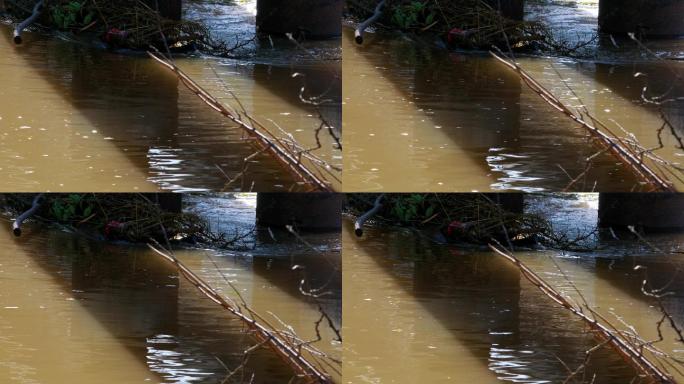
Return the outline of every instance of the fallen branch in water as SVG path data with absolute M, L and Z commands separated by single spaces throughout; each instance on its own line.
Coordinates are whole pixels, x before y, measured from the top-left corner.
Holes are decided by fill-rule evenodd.
M 623 359 L 627 363 L 649 379 L 649 382 L 662 383 L 677 383 L 668 372 L 659 367 L 663 363 L 657 364 L 642 353 L 642 349 L 626 338 L 624 334 L 615 327 L 604 317 L 591 308 L 587 308 L 593 316 L 587 315 L 579 305 L 573 303 L 513 255 L 498 244 L 496 246 L 489 244 L 490 249 L 510 262 L 518 268 L 524 278 L 536 287 L 552 300 L 568 310 L 583 321 L 594 333 L 595 337 L 601 342 L 611 346 Z
M 243 121 L 242 116 L 235 110 L 224 105 L 200 86 L 172 62 L 166 58 L 159 52 L 148 51 L 149 56 L 175 74 L 183 85 L 202 100 L 206 104 L 235 123 L 250 136 L 261 151 L 268 152 L 277 160 L 299 181 L 309 186 L 309 190 L 332 191 L 331 182 L 325 178 L 325 173 L 334 177 L 329 168 L 321 165 L 312 160 L 311 164 L 315 172 L 302 162 L 303 151 L 296 151 L 297 145 L 289 145 L 253 118 L 246 114 L 250 122 Z
M 154 245 L 148 243 L 148 247 L 176 267 L 179 273 L 189 282 L 208 298 L 228 311 L 241 321 L 249 330 L 259 345 L 267 345 L 296 372 L 305 383 L 332 383 L 330 375 L 322 369 L 309 362 L 302 354 L 301 345 L 294 344 L 291 340 L 298 340 L 292 335 L 278 330 L 266 320 L 251 309 L 242 298 L 237 289 L 231 283 L 231 288 L 235 291 L 242 303 L 224 297 L 182 263 L 169 251 L 163 249 L 157 241 Z M 313 355 L 326 356 L 321 352 L 316 350 L 307 345 L 305 349 Z
M 583 116 L 576 114 L 553 94 L 538 82 L 515 62 L 505 57 L 499 49 L 499 55 L 492 51 L 489 52 L 493 57 L 517 73 L 526 85 L 550 105 L 584 127 L 595 141 L 632 170 L 634 174 L 648 184 L 655 191 L 663 191 L 676 192 L 672 182 L 661 172 L 655 171 L 658 167 L 658 160 L 651 166 L 644 162 L 643 155 L 648 153 L 648 150 L 637 151 L 616 135 L 604 124 L 592 116 L 588 116 L 592 121 L 593 125 L 584 120 Z M 666 168 L 668 172 L 673 173 L 673 171 Z

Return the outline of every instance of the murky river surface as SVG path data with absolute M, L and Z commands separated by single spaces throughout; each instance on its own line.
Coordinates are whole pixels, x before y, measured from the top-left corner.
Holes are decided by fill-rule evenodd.
M 584 362 L 585 352 L 598 343 L 580 321 L 554 303 L 528 282 L 505 259 L 488 252 L 476 252 L 435 244 L 413 233 L 395 230 L 369 229 L 362 239 L 356 239 L 348 225 L 343 234 L 345 365 L 345 381 L 352 383 L 392 383 L 415 382 L 493 383 L 498 382 L 539 383 L 560 383 Z M 656 339 L 659 314 L 653 302 L 640 292 L 642 275 L 632 270 L 635 265 L 648 266 L 651 281 L 658 287 L 671 280 L 676 269 L 682 267 L 682 258 L 659 254 L 631 239 L 620 242 L 604 242 L 606 248 L 597 252 L 570 254 L 548 251 L 519 251 L 515 254 L 565 295 L 577 298 L 574 290 L 552 261 L 556 261 L 593 307 L 623 329 L 622 321 L 632 326 L 646 339 Z M 596 225 L 596 196 L 565 199 L 528 197 L 529 210 L 557 213 L 551 218 L 556 226 L 584 230 Z M 628 366 L 610 349 L 603 348 L 591 354 L 586 370 L 578 376 L 597 383 L 628 383 L 634 378 L 634 370 Z M 665 305 L 678 323 L 684 322 L 684 310 L 681 305 L 684 287 L 680 277 L 669 288 L 674 294 L 666 299 Z M 679 358 L 684 357 L 684 345 L 672 341 L 675 335 L 667 329 L 665 341 L 658 344 L 661 349 Z M 660 235 L 648 239 L 666 249 L 680 250 L 682 235 Z
M 587 140 L 584 130 L 548 105 L 520 81 L 517 75 L 484 53 L 454 53 L 403 37 L 369 34 L 365 46 L 355 46 L 349 28 L 344 37 L 344 114 L 345 138 L 349 149 L 345 154 L 345 190 L 350 191 L 452 191 L 490 190 L 533 191 L 563 189 L 586 169 L 586 159 L 599 150 Z M 615 48 L 607 37 L 589 46 L 590 58 L 581 60 L 547 57 L 517 57 L 520 65 L 570 107 L 586 105 L 590 112 L 620 135 L 625 136 L 620 127 L 633 134 L 646 149 L 659 146 L 656 131 L 662 124 L 656 110 L 640 99 L 641 89 L 647 84 L 651 96 L 663 93 L 674 83 L 674 88 L 668 95 L 674 98 L 682 95 L 681 83 L 673 80 L 683 67 L 675 60 L 658 61 L 631 42 L 618 39 L 619 48 Z M 530 4 L 527 17 L 545 20 L 552 25 L 559 39 L 584 39 L 596 32 L 596 8 Z M 586 174 L 571 189 L 611 191 L 640 189 L 639 184 L 631 172 L 606 154 L 595 158 Z M 683 50 L 682 39 L 644 43 L 662 57 L 678 58 Z M 684 152 L 676 147 L 674 137 L 667 132 L 662 136 L 664 147 L 656 153 L 677 164 Z M 682 104 L 678 101 L 665 107 L 666 113 L 680 132 Z M 637 71 L 648 75 L 636 79 Z M 681 181 L 674 184 L 681 189 Z
M 158 64 L 141 55 L 128 53 L 120 54 L 94 49 L 88 38 L 60 37 L 27 34 L 26 43 L 20 47 L 12 45 L 9 27 L 0 27 L 0 164 L 3 191 L 144 191 L 163 190 L 182 191 L 205 190 L 289 190 L 294 181 L 291 175 L 267 155 L 258 156 L 251 162 L 244 178 L 228 186 L 227 182 L 243 170 L 243 159 L 256 151 L 235 126 L 204 104 Z M 225 102 L 234 103 L 227 89 L 232 90 L 251 114 L 277 132 L 276 124 L 291 134 L 306 148 L 315 146 L 314 130 L 321 124 L 315 109 L 301 102 L 299 95 L 303 77 L 292 78 L 295 73 L 306 74 L 307 96 L 328 90 L 329 103 L 321 108 L 323 115 L 337 128 L 340 121 L 339 41 L 305 42 L 303 51 L 284 39 L 275 39 L 274 48 L 267 41 L 254 43 L 242 49 L 243 59 L 233 60 L 204 57 L 176 57 L 177 64 L 216 97 Z M 255 32 L 252 1 L 235 5 L 207 4 L 203 2 L 187 3 L 186 18 L 206 21 L 216 37 L 227 39 L 231 44 L 240 39 L 251 39 Z M 341 155 L 328 135 L 321 135 L 322 148 L 314 153 L 333 164 L 341 167 Z
M 90 241 L 69 233 L 29 226 L 24 237 L 14 239 L 9 230 L 0 231 L 3 248 L 0 261 L 0 381 L 18 383 L 222 383 L 228 371 L 240 365 L 244 350 L 255 344 L 241 324 L 198 292 L 165 263 L 144 247 Z M 305 236 L 322 254 L 315 253 L 282 235 L 277 244 L 258 234 L 253 239 L 259 245 L 254 251 L 237 253 L 209 251 L 194 249 L 176 250 L 176 255 L 215 287 L 229 294 L 223 275 L 233 282 L 250 306 L 272 320 L 268 310 L 290 325 L 305 339 L 315 335 L 313 323 L 319 316 L 315 305 L 300 294 L 297 288 L 300 276 L 291 271 L 291 263 L 305 265 L 311 273 L 312 284 L 318 284 L 336 272 L 329 287 L 332 294 L 321 302 L 338 324 L 341 318 L 341 291 L 339 271 L 339 238 L 337 234 Z M 268 349 L 260 349 L 251 356 L 244 373 L 235 376 L 227 382 L 249 382 L 251 375 L 260 383 L 289 382 L 293 372 Z M 253 197 L 233 199 L 201 199 L 188 201 L 188 209 L 209 214 L 229 209 L 237 219 L 231 224 L 222 224 L 226 230 L 245 229 L 254 224 Z M 340 346 L 331 342 L 326 331 L 321 328 L 325 342 L 316 343 L 321 349 L 338 358 L 341 354 Z

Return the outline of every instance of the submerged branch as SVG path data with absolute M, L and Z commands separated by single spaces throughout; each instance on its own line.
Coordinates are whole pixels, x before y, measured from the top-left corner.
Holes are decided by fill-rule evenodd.
M 631 148 L 625 141 L 617 136 L 604 124 L 592 116 L 588 116 L 592 121 L 593 125 L 586 121 L 582 116 L 575 113 L 547 89 L 538 82 L 515 62 L 505 57 L 501 51 L 497 53 L 490 51 L 491 55 L 500 62 L 516 72 L 527 86 L 536 93 L 550 105 L 584 127 L 595 141 L 633 171 L 635 175 L 650 185 L 653 190 L 662 191 L 676 192 L 672 182 L 668 178 L 657 171 L 643 161 L 643 152 L 639 153 Z
M 245 121 L 233 110 L 225 106 L 200 86 L 172 62 L 158 52 L 148 52 L 148 55 L 156 61 L 174 73 L 183 84 L 206 104 L 235 123 L 251 137 L 259 148 L 270 154 L 277 160 L 298 180 L 310 186 L 311 190 L 333 191 L 329 181 L 322 177 L 320 171 L 316 173 L 306 165 L 302 163 L 298 155 L 273 134 L 264 126 L 250 117 L 251 123 Z M 318 169 L 318 165 L 313 165 L 314 169 Z
M 174 265 L 180 274 L 208 298 L 234 315 L 249 329 L 259 345 L 267 345 L 299 375 L 308 383 L 331 383 L 330 376 L 310 362 L 302 355 L 297 346 L 281 337 L 280 333 L 264 319 L 249 308 L 242 299 L 242 305 L 249 313 L 244 312 L 236 302 L 225 298 L 181 262 L 171 253 L 162 249 L 159 245 L 155 246 L 148 244 L 150 249 L 161 256 L 167 261 Z
M 508 251 L 499 247 L 490 244 L 489 248 L 497 254 L 505 258 L 519 269 L 523 277 L 539 289 L 552 300 L 568 310 L 585 323 L 599 340 L 609 345 L 630 365 L 649 378 L 651 382 L 664 383 L 676 383 L 671 375 L 665 371 L 643 354 L 641 348 L 628 340 L 623 333 L 609 323 L 605 318 L 592 309 L 588 308 L 592 315 L 591 317 L 584 312 L 581 307 L 573 303 Z

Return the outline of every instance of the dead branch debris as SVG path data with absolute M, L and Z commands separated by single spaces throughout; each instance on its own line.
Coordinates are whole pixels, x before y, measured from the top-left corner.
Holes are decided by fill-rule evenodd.
M 455 222 L 463 223 L 463 228 L 455 242 L 463 245 L 486 246 L 492 237 L 508 242 L 507 238 L 518 245 L 529 247 L 539 245 L 551 248 L 579 252 L 594 250 L 595 248 L 591 241 L 597 230 L 582 231 L 572 234 L 565 231 L 556 230 L 550 222 L 537 214 L 512 212 L 505 209 L 486 194 L 459 193 L 455 194 L 432 193 L 428 194 L 352 194 L 347 197 L 347 212 L 356 217 L 355 233 L 362 235 L 365 222 L 373 222 L 380 225 L 409 227 L 428 232 L 438 229 L 442 232 Z M 377 204 L 380 195 L 382 204 Z
M 636 369 L 648 382 L 657 383 L 676 383 L 668 368 L 678 370 L 678 362 L 663 352 L 655 348 L 652 342 L 640 342 L 636 335 L 627 333 L 620 330 L 605 317 L 589 306 L 583 296 L 579 293 L 583 303 L 582 305 L 574 303 L 567 298 L 503 247 L 498 243 L 489 245 L 490 249 L 510 262 L 519 269 L 523 277 L 536 287 L 552 300 L 568 310 L 586 324 L 600 342 L 599 346 L 610 345 L 628 364 Z M 571 377 L 575 375 L 577 371 L 573 371 Z M 594 347 L 590 351 L 594 350 L 599 347 Z
M 146 242 L 149 238 L 164 239 L 159 230 L 159 222 L 163 224 L 167 235 L 174 241 L 207 246 L 223 249 L 238 250 L 252 249 L 254 245 L 253 238 L 255 228 L 244 230 L 235 229 L 231 232 L 217 232 L 212 229 L 208 221 L 191 212 L 173 212 L 162 209 L 152 198 L 142 194 L 89 194 L 7 194 L 2 196 L 9 214 L 14 216 L 33 206 L 35 214 L 29 219 L 43 224 L 58 226 L 63 229 L 84 234 L 91 238 L 111 240 L 121 240 L 135 243 Z M 36 201 L 41 201 L 37 208 Z
M 206 104 L 236 124 L 251 140 L 258 149 L 258 153 L 263 152 L 268 153 L 299 181 L 301 187 L 308 191 L 316 190 L 332 192 L 334 189 L 332 179 L 340 184 L 341 178 L 336 169 L 330 166 L 322 159 L 312 154 L 310 150 L 301 146 L 290 136 L 289 140 L 278 137 L 274 133 L 248 113 L 235 95 L 231 93 L 241 109 L 242 114 L 235 108 L 225 105 L 215 98 L 194 81 L 171 61 L 158 51 L 153 52 L 149 51 L 149 56 L 175 74 L 186 87 Z M 248 163 L 252 156 L 246 159 L 245 163 Z
M 367 21 L 358 24 L 355 34 L 356 43 L 363 44 L 363 32 L 372 24 L 382 27 L 418 34 L 431 33 L 444 38 L 445 42 L 450 46 L 462 49 L 488 49 L 493 45 L 503 48 L 511 48 L 518 51 L 543 51 L 561 55 L 581 55 L 583 49 L 594 43 L 598 35 L 576 41 L 556 37 L 550 28 L 540 21 L 518 21 L 503 16 L 494 2 L 482 0 L 428 0 L 424 1 L 402 0 L 389 0 L 381 3 L 377 0 L 349 0 L 347 3 L 348 11 L 354 18 Z
M 585 109 L 583 114 L 574 112 L 547 89 L 538 82 L 518 64 L 497 49 L 498 54 L 493 51 L 490 52 L 493 57 L 517 73 L 526 85 L 550 105 L 583 127 L 598 146 L 610 153 L 630 169 L 633 173 L 647 184 L 652 191 L 661 191 L 676 192 L 675 187 L 669 176 L 679 178 L 680 170 L 663 159 L 652 153 L 652 150 L 640 147 L 633 137 L 629 142 L 615 134 L 608 126 L 593 116 Z M 586 121 L 584 115 L 588 116 L 592 123 Z
M 215 38 L 208 27 L 200 22 L 184 20 L 173 20 L 161 17 L 154 4 L 141 0 L 120 0 L 116 1 L 86 0 L 76 2 L 69 0 L 52 0 L 46 3 L 46 13 L 39 22 L 45 27 L 77 34 L 88 33 L 97 35 L 103 43 L 113 48 L 145 49 L 151 44 L 164 48 L 167 43 L 175 50 L 201 50 L 216 56 L 228 57 L 255 40 L 256 34 L 250 38 L 239 39 L 233 44 Z M 32 6 L 33 0 L 6 0 L 7 12 L 14 17 L 19 19 L 27 16 Z M 165 38 L 160 41 L 160 30 Z
M 281 330 L 273 326 L 270 322 L 250 308 L 235 286 L 226 280 L 230 286 L 237 295 L 239 302 L 223 296 L 183 264 L 168 250 L 154 240 L 147 246 L 152 250 L 174 266 L 182 276 L 208 298 L 228 311 L 243 323 L 257 343 L 255 347 L 251 348 L 245 353 L 242 366 L 246 363 L 246 359 L 252 351 L 263 345 L 270 347 L 278 356 L 294 370 L 300 380 L 306 383 L 331 383 L 331 374 L 323 367 L 326 366 L 335 368 L 335 373 L 340 374 L 340 368 L 337 363 L 323 352 L 311 346 L 309 342 L 303 341 L 296 336 L 291 328 L 287 331 Z M 233 375 L 235 371 L 231 371 L 229 377 Z M 325 361 L 325 364 L 321 364 L 321 360 Z
M 317 342 L 321 340 L 320 327 L 321 323 L 325 320 L 329 328 L 335 335 L 337 342 L 342 342 L 342 334 L 340 329 L 336 326 L 332 318 L 325 310 L 319 298 L 332 294 L 327 289 L 336 277 L 339 277 L 341 271 L 339 266 L 332 263 L 332 268 L 326 282 L 316 288 L 311 287 L 307 274 L 306 267 L 301 265 L 291 265 L 292 271 L 300 271 L 301 277 L 299 285 L 299 290 L 301 294 L 311 299 L 317 307 L 320 314 L 319 318 L 315 323 L 316 338 L 306 343 Z M 297 232 L 293 226 L 289 225 L 285 227 L 296 239 L 310 250 L 320 254 L 322 253 L 306 240 Z

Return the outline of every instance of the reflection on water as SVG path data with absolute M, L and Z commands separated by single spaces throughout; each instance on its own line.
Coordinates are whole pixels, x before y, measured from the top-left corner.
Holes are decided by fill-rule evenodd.
M 586 133 L 566 117 L 550 107 L 538 96 L 521 83 L 517 76 L 484 53 L 452 53 L 404 38 L 372 33 L 364 47 L 355 46 L 349 28 L 343 39 L 345 54 L 345 135 L 350 149 L 345 160 L 345 183 L 352 191 L 441 191 L 504 190 L 535 191 L 564 189 L 571 180 L 586 171 L 586 159 L 599 150 L 586 139 Z M 647 84 L 649 96 L 661 95 L 673 87 L 668 96 L 674 98 L 682 95 L 682 85 L 672 80 L 682 71 L 679 62 L 659 62 L 643 55 L 633 42 L 622 42 L 620 57 L 602 46 L 597 48 L 598 62 L 548 57 L 518 57 L 517 61 L 535 78 L 571 107 L 586 105 L 593 115 L 621 135 L 633 134 L 646 149 L 658 147 L 657 129 L 663 125 L 656 109 L 640 100 L 642 88 Z M 634 176 L 613 158 L 605 154 L 595 158 L 587 172 L 572 188 L 579 190 L 621 191 L 641 188 Z M 683 151 L 669 132 L 663 132 L 662 139 L 664 147 L 655 153 L 678 165 Z M 682 101 L 666 104 L 666 113 L 681 135 Z M 553 14 L 544 16 L 552 21 L 563 17 Z M 682 50 L 680 41 L 678 46 L 668 46 L 671 51 Z M 591 15 L 581 15 L 580 20 L 591 19 Z M 680 181 L 674 180 L 676 187 L 683 187 Z M 635 73 L 646 74 L 635 79 Z
M 0 89 L 0 175 L 5 181 L 2 188 L 8 191 L 118 191 L 150 191 L 162 189 L 176 191 L 223 190 L 227 181 L 243 171 L 243 159 L 256 151 L 239 129 L 205 105 L 159 65 L 142 56 L 113 54 L 91 48 L 89 42 L 32 35 L 26 45 L 15 47 L 11 42 L 8 28 L 2 26 L 4 38 L 0 38 L 0 63 L 3 85 Z M 328 90 L 329 103 L 322 107 L 322 114 L 336 127 L 340 126 L 340 105 L 339 62 L 311 59 L 279 62 L 264 57 L 260 62 L 198 58 L 177 58 L 178 65 L 218 98 L 232 103 L 227 87 L 235 93 L 249 112 L 276 132 L 280 126 L 307 148 L 316 146 L 314 130 L 321 124 L 315 109 L 301 102 L 299 94 L 305 77 L 308 95 Z M 264 191 L 289 189 L 294 182 L 293 177 L 269 156 L 259 156 L 251 162 L 244 178 L 226 188 L 232 190 L 249 189 Z M 341 155 L 328 135 L 321 135 L 322 148 L 314 153 L 334 165 L 341 166 Z M 321 50 L 340 51 L 329 42 Z M 303 73 L 303 77 L 292 78 L 293 73 Z M 296 51 L 290 42 L 289 51 Z
M 199 293 L 147 248 L 103 243 L 55 230 L 27 227 L 26 236 L 16 239 L 7 231 L 0 231 L 0 241 L 4 246 L 0 261 L 0 381 L 26 383 L 70 382 L 77 383 L 109 382 L 116 383 L 156 382 L 161 383 L 222 383 L 227 374 L 226 367 L 233 369 L 242 362 L 243 352 L 254 344 L 241 323 Z M 290 259 L 310 269 L 314 285 L 331 275 L 339 262 L 339 251 L 325 252 L 321 255 L 301 249 L 295 242 L 285 243 L 256 255 L 198 250 L 177 250 L 176 255 L 221 289 L 226 289 L 221 273 L 235 283 L 251 307 L 267 315 L 268 311 L 289 324 L 305 338 L 311 338 L 317 316 L 317 308 L 298 292 L 299 275 L 291 270 Z M 244 373 L 246 380 L 254 373 L 254 383 L 290 382 L 292 371 L 268 349 L 261 348 L 252 354 Z M 323 305 L 339 323 L 341 316 L 339 273 L 330 285 L 331 295 L 323 299 Z M 326 340 L 320 348 L 339 357 L 339 346 Z M 319 237 L 333 243 L 337 233 Z M 242 382 L 243 375 L 239 374 L 227 382 Z M 309 239 L 315 245 L 319 239 Z M 330 334 L 321 329 L 326 338 Z
M 574 370 L 583 363 L 586 351 L 598 343 L 577 319 L 555 304 L 528 282 L 506 261 L 490 252 L 467 251 L 454 247 L 437 245 L 413 233 L 400 230 L 371 229 L 360 239 L 354 237 L 348 221 L 343 233 L 345 284 L 344 304 L 345 356 L 345 376 L 360 382 L 406 382 L 406 377 L 427 382 L 499 382 L 548 383 L 562 382 L 568 377 L 568 368 Z M 579 300 L 574 287 L 580 290 L 591 305 L 621 327 L 627 323 L 648 341 L 657 339 L 657 323 L 661 316 L 651 299 L 641 293 L 642 272 L 633 270 L 635 265 L 647 266 L 652 284 L 658 288 L 675 278 L 668 288 L 674 293 L 665 300 L 665 305 L 678 322 L 684 321 L 684 310 L 681 305 L 684 286 L 676 271 L 682 268 L 679 258 L 647 251 L 633 239 L 617 243 L 609 241 L 601 251 L 567 255 L 553 251 L 517 252 L 517 256 L 564 294 Z M 544 201 L 550 196 L 534 197 L 528 207 L 553 214 L 552 221 L 562 230 L 573 231 L 575 224 L 583 230 L 596 224 L 596 195 L 581 195 L 552 202 Z M 583 377 L 590 381 L 595 373 L 595 383 L 623 383 L 632 381 L 636 373 L 611 350 L 604 348 L 593 353 Z M 672 331 L 663 327 L 664 340 L 657 347 L 681 359 L 684 350 Z M 647 238 L 656 244 L 681 243 L 682 235 L 660 235 Z M 553 258 L 574 283 L 570 285 L 551 260 Z

